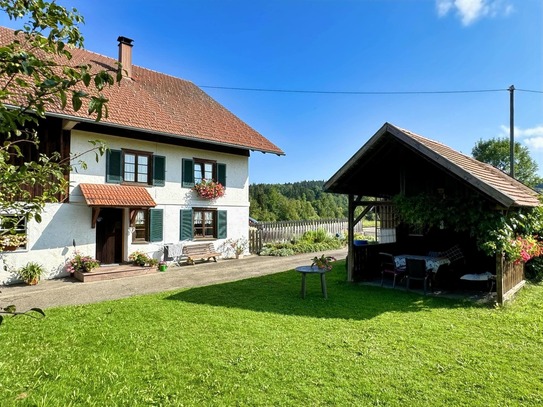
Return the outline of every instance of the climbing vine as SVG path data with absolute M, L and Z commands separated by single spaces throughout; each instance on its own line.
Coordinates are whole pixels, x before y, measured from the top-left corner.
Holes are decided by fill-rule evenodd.
M 420 194 L 413 196 L 395 195 L 393 202 L 402 221 L 408 224 L 419 227 L 440 227 L 452 230 L 456 232 L 467 232 L 476 239 L 477 247 L 489 256 L 502 251 L 510 261 L 525 261 L 543 254 L 543 247 L 540 238 L 543 234 L 543 207 L 525 208 L 515 208 L 507 211 L 495 209 L 490 206 L 489 202 L 479 196 L 442 196 L 435 194 Z

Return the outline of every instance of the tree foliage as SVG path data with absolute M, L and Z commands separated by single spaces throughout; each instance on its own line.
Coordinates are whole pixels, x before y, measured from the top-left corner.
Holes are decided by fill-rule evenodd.
M 280 184 L 252 184 L 249 189 L 250 207 L 250 216 L 260 221 L 305 220 L 340 218 L 346 218 L 348 214 L 348 199 L 346 195 L 323 192 L 324 181 L 303 181 L 294 183 Z
M 76 112 L 85 106 L 88 113 L 98 121 L 107 114 L 107 98 L 100 93 L 105 87 L 120 81 L 121 71 L 112 72 L 92 69 L 91 65 L 71 66 L 70 61 L 72 56 L 70 49 L 83 46 L 83 38 L 77 26 L 85 21 L 75 9 L 69 10 L 52 2 L 41 0 L 0 0 L 0 7 L 11 20 L 25 20 L 22 29 L 15 31 L 15 38 L 11 43 L 0 46 L 0 222 L 3 234 L 16 233 L 17 217 L 23 215 L 27 219 L 35 218 L 38 222 L 46 202 L 56 202 L 59 195 L 67 190 L 68 182 L 65 175 L 75 165 L 86 166 L 80 158 L 84 152 L 66 158 L 56 151 L 45 154 L 40 149 L 39 126 L 44 123 L 46 112 L 52 105 L 64 110 L 71 102 L 71 109 Z M 0 309 L 0 325 L 4 315 L 45 315 L 41 309 L 33 308 L 26 312 L 17 312 L 14 304 Z M 98 141 L 91 141 L 96 158 L 105 151 L 105 145 Z M 40 193 L 36 193 L 33 186 L 40 186 Z
M 39 127 L 43 122 L 47 110 L 54 106 L 63 109 L 70 103 L 73 111 L 77 112 L 85 105 L 88 114 L 98 120 L 107 115 L 107 98 L 100 93 L 106 86 L 110 86 L 121 79 L 121 71 L 112 72 L 92 69 L 90 65 L 72 66 L 70 62 L 72 55 L 70 50 L 83 46 L 83 38 L 77 26 L 85 21 L 75 9 L 69 10 L 52 2 L 40 0 L 0 0 L 0 7 L 11 20 L 24 20 L 22 29 L 16 30 L 14 39 L 11 43 L 0 46 L 0 151 L 0 218 L 6 234 L 14 231 L 8 223 L 12 218 L 4 215 L 23 214 L 29 219 L 34 217 L 38 222 L 45 203 L 57 201 L 59 194 L 66 191 L 68 182 L 65 175 L 74 165 L 84 165 L 83 161 L 77 162 L 82 153 L 69 157 L 61 157 L 60 152 L 45 154 L 39 148 Z M 105 145 L 97 140 L 89 150 L 95 150 L 96 158 L 105 151 Z M 32 188 L 38 184 L 42 193 L 35 194 Z M 37 154 L 28 154 L 29 149 L 35 150 Z
M 495 138 L 488 140 L 479 140 L 472 150 L 472 156 L 479 161 L 487 163 L 509 174 L 510 172 L 510 140 L 507 138 Z M 514 147 L 514 177 L 528 186 L 533 187 L 541 183 L 543 179 L 537 175 L 538 169 L 537 163 L 532 159 L 526 146 L 522 146 L 519 142 L 515 142 Z

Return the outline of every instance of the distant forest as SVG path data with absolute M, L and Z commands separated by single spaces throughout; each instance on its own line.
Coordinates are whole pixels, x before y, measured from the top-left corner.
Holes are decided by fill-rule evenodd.
M 251 184 L 249 188 L 250 208 L 250 217 L 260 221 L 305 220 L 340 218 L 348 218 L 348 196 L 323 192 L 324 181 L 303 181 L 294 183 L 280 184 Z

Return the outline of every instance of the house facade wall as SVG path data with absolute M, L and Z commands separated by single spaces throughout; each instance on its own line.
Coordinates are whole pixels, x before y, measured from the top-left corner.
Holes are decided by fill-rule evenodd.
M 248 236 L 249 200 L 248 157 L 211 151 L 138 140 L 80 131 L 73 129 L 71 133 L 71 154 L 80 153 L 93 148 L 88 140 L 102 139 L 111 150 L 126 148 L 143 151 L 166 157 L 165 186 L 149 186 L 147 190 L 157 204 L 155 208 L 163 210 L 163 241 L 148 243 L 132 243 L 128 209 L 123 209 L 123 260 L 127 262 L 129 254 L 136 250 L 141 250 L 158 259 L 162 258 L 164 245 L 168 243 L 191 243 L 187 241 L 180 242 L 180 211 L 197 207 L 212 208 L 227 212 L 227 238 L 237 239 Z M 45 267 L 46 271 L 42 279 L 58 278 L 69 275 L 65 269 L 66 262 L 74 255 L 75 250 L 85 255 L 96 256 L 96 229 L 92 227 L 92 209 L 87 205 L 78 185 L 82 183 L 102 184 L 106 183 L 106 156 L 101 156 L 97 163 L 94 151 L 81 156 L 88 168 L 78 168 L 70 174 L 69 203 L 46 204 L 41 223 L 32 220 L 27 223 L 27 249 L 3 253 L 0 259 L 0 284 L 11 284 L 20 281 L 14 271 L 31 261 L 37 262 Z M 189 188 L 182 187 L 182 158 L 192 159 L 197 158 L 211 160 L 226 164 L 226 187 L 224 196 L 210 201 L 200 198 Z M 216 250 L 223 243 L 224 239 L 213 240 Z

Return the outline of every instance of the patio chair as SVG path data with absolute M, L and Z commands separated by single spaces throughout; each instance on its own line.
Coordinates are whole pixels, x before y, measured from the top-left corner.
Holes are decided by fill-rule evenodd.
M 394 256 L 389 253 L 381 252 L 377 255 L 379 255 L 381 275 L 381 286 L 383 286 L 385 275 L 389 275 L 393 277 L 393 288 L 395 288 L 396 281 L 402 279 L 405 274 L 405 268 L 399 268 L 395 266 Z
M 411 280 L 423 281 L 424 295 L 426 295 L 427 291 L 427 286 L 428 282 L 429 274 L 426 269 L 426 261 L 422 259 L 418 259 L 406 258 L 406 272 L 405 270 L 406 278 L 406 290 L 408 290 L 410 285 Z
M 442 287 L 442 288 L 455 289 L 460 285 L 460 277 L 465 274 L 466 264 L 466 260 L 460 246 L 457 244 L 444 251 L 438 253 L 438 257 L 445 257 L 449 259 L 451 263 L 447 266 L 441 267 L 437 274 L 436 272 L 435 278 Z

